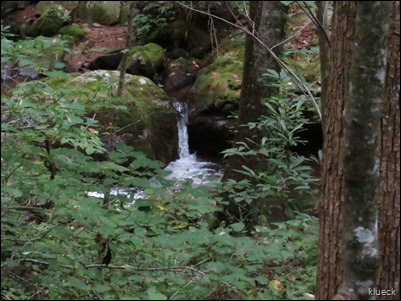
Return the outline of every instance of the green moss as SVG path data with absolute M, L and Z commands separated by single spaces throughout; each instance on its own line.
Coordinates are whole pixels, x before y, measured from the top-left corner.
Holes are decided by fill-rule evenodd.
M 143 64 L 152 69 L 155 70 L 161 66 L 163 64 L 164 60 L 164 49 L 160 46 L 154 43 L 149 43 L 143 46 L 137 46 L 133 47 L 130 49 L 130 53 L 133 57 L 135 59 L 141 59 Z
M 176 153 L 177 143 L 176 120 L 176 114 L 169 104 L 170 98 L 161 88 L 145 77 L 126 74 L 126 85 L 122 96 L 119 100 L 113 99 L 117 89 L 118 78 L 120 73 L 116 71 L 97 70 L 82 74 L 78 73 L 68 74 L 64 76 L 44 78 L 27 84 L 34 85 L 37 90 L 39 86 L 43 92 L 43 100 L 46 101 L 52 88 L 62 93 L 65 89 L 62 99 L 57 101 L 79 102 L 90 101 L 96 94 L 96 100 L 87 116 L 95 116 L 102 126 L 101 134 L 108 138 L 111 123 L 119 129 L 117 138 L 132 146 L 137 150 L 145 152 L 150 158 L 161 160 L 166 163 L 172 160 Z M 110 103 L 109 107 L 100 109 L 96 104 L 100 102 Z M 115 108 L 121 105 L 125 108 Z
M 243 32 L 239 31 L 234 31 L 228 36 L 223 39 L 219 42 L 219 46 L 221 51 L 226 52 L 232 51 L 240 48 L 244 48 L 245 46 L 245 36 Z
M 227 106 L 232 107 L 230 104 L 238 103 L 239 99 L 242 80 L 242 61 L 237 59 L 237 53 L 229 52 L 224 55 L 216 57 L 214 61 L 207 68 L 201 72 L 193 86 L 195 93 L 195 98 L 199 103 L 195 104 L 197 107 L 202 108 L 208 107 L 212 105 L 220 110 Z
M 36 36 L 40 35 L 47 36 L 52 36 L 57 33 L 62 26 L 66 22 L 70 20 L 69 12 L 65 8 L 60 5 L 53 5 L 46 10 L 41 17 L 36 20 L 32 25 L 30 32 L 30 34 Z
M 75 24 L 71 24 L 73 25 L 69 25 L 62 28 L 59 32 L 61 35 L 67 37 L 67 39 L 71 39 L 74 43 L 81 41 L 85 36 L 86 33 L 85 32 L 81 27 Z
M 129 12 L 129 3 L 126 3 L 122 5 L 120 9 L 119 22 L 119 24 L 124 24 L 125 26 L 128 22 Z
M 101 24 L 111 25 L 117 23 L 119 18 L 120 10 L 120 1 L 80 1 L 80 4 L 74 12 L 75 17 L 85 22 L 97 22 Z

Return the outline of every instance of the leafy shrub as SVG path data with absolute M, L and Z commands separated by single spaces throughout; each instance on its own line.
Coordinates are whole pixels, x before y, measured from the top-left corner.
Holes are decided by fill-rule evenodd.
M 162 29 L 167 27 L 170 22 L 174 20 L 175 16 L 175 13 L 170 3 L 162 1 L 150 1 L 140 10 L 136 10 L 134 20 L 134 26 L 137 38 L 139 39 L 148 38 L 158 30 Z
M 261 116 L 257 122 L 250 122 L 243 126 L 258 133 L 255 137 L 248 137 L 245 141 L 237 142 L 235 147 L 223 151 L 225 157 L 233 156 L 252 157 L 259 157 L 263 162 L 264 169 L 256 171 L 244 165 L 236 172 L 246 175 L 246 178 L 238 182 L 229 178 L 226 182 L 224 190 L 228 192 L 230 198 L 240 205 L 253 203 L 253 212 L 247 211 L 246 206 L 241 206 L 245 211 L 244 218 L 256 213 L 259 217 L 259 222 L 264 223 L 269 222 L 266 218 L 273 207 L 277 205 L 285 209 L 287 218 L 293 218 L 295 211 L 310 209 L 315 205 L 316 185 L 318 179 L 312 175 L 312 168 L 310 164 L 312 160 L 317 161 L 316 157 L 307 158 L 292 151 L 293 147 L 305 143 L 298 135 L 310 121 L 304 114 L 309 108 L 304 95 L 297 95 L 290 84 L 290 79 L 284 74 L 278 74 L 273 70 L 269 70 L 265 75 L 273 77 L 277 80 L 276 85 L 280 90 L 282 94 L 266 99 L 263 104 L 267 109 L 266 116 Z
M 110 84 L 83 83 L 79 90 L 61 84 L 56 87 L 34 81 L 19 85 L 9 97 L 2 97 L 1 204 L 1 269 L 2 299 L 195 299 L 218 298 L 222 299 L 307 298 L 312 289 L 316 257 L 317 223 L 315 218 L 300 214 L 293 221 L 277 224 L 277 229 L 255 228 L 254 237 L 241 235 L 245 225 L 240 222 L 209 230 L 210 220 L 223 204 L 212 192 L 218 184 L 194 188 L 190 179 L 177 186 L 175 181 L 166 180 L 161 164 L 147 158 L 142 154 L 123 144 L 118 144 L 115 151 L 109 153 L 106 161 L 96 161 L 92 156 L 105 151 L 98 135 L 102 127 L 93 115 L 88 114 L 94 110 L 113 105 L 113 100 L 108 93 Z M 111 262 L 104 262 L 101 245 L 106 243 L 110 250 Z M 19 42 L 2 41 L 2 45 L 18 48 Z M 89 192 L 104 193 L 104 198 L 95 197 Z M 10 59 L 14 52 L 9 51 L 6 58 Z M 37 38 L 36 42 L 40 44 L 42 38 Z

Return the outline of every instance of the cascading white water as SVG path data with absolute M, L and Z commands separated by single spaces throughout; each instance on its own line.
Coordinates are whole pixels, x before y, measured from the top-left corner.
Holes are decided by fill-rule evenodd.
M 189 147 L 188 131 L 187 127 L 188 119 L 188 108 L 186 103 L 178 102 L 177 101 L 172 103 L 172 105 L 178 114 L 177 126 L 178 136 L 179 159 L 170 163 L 165 169 L 172 172 L 165 178 L 170 179 L 192 179 L 194 184 L 197 185 L 208 183 L 207 177 L 214 175 L 219 177 L 221 175 L 218 164 L 210 162 L 200 161 L 195 154 L 190 154 Z M 144 197 L 144 192 L 134 188 L 129 188 L 122 187 L 111 190 L 111 195 L 127 195 L 131 197 L 133 201 L 129 206 L 134 203 L 136 199 Z M 88 195 L 96 197 L 103 198 L 105 194 L 97 192 L 88 192 Z
M 172 105 L 177 112 L 178 114 L 177 128 L 178 132 L 178 139 L 179 155 L 179 159 L 182 159 L 187 157 L 190 156 L 189 147 L 189 140 L 187 127 L 188 119 L 188 108 L 187 103 L 184 103 L 176 101 L 172 103 Z
M 171 179 L 192 179 L 194 184 L 201 184 L 207 182 L 206 178 L 213 174 L 218 175 L 217 171 L 218 167 L 215 163 L 200 161 L 195 154 L 190 154 L 189 149 L 189 145 L 187 125 L 188 121 L 188 108 L 186 103 L 176 101 L 171 104 L 178 113 L 177 130 L 178 130 L 179 154 L 179 159 L 170 163 L 165 169 L 173 172 L 166 178 Z

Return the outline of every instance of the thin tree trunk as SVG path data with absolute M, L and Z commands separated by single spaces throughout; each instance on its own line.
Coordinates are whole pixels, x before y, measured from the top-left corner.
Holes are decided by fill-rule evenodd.
M 121 98 L 123 96 L 125 81 L 126 70 L 128 67 L 129 50 L 132 45 L 134 40 L 133 20 L 136 6 L 136 2 L 132 1 L 130 5 L 129 15 L 128 18 L 126 46 L 119 66 L 120 74 L 117 92 L 116 95 L 117 98 Z M 110 127 L 110 142 L 109 146 L 110 150 L 115 150 L 116 144 L 116 138 L 118 119 L 117 111 L 115 109 L 113 112 L 112 121 Z M 103 207 L 107 208 L 110 201 L 111 189 L 105 195 L 103 199 Z
M 126 46 L 123 53 L 122 59 L 119 66 L 120 75 L 116 97 L 119 98 L 122 98 L 125 85 L 125 81 L 126 69 L 128 68 L 129 60 L 129 51 L 132 45 L 134 40 L 133 19 L 135 14 L 136 2 L 132 1 L 130 5 L 129 15 L 128 18 Z M 116 132 L 117 128 L 116 128 L 118 121 L 116 112 L 114 112 L 112 120 L 113 124 L 112 123 L 111 136 L 110 147 L 113 151 L 115 149 L 116 141 Z
M 317 18 L 321 24 L 322 28 L 318 28 L 319 46 L 320 63 L 321 75 L 321 110 L 324 111 L 324 105 L 327 100 L 327 89 L 329 77 L 329 51 L 330 51 L 328 39 L 331 39 L 329 35 L 326 36 L 325 31 L 328 35 L 330 24 L 330 19 L 328 11 L 328 1 L 316 1 L 317 7 L 318 7 L 317 14 Z
M 258 120 L 258 118 L 266 112 L 262 100 L 277 93 L 277 89 L 270 86 L 267 81 L 262 75 L 268 69 L 274 69 L 279 72 L 279 65 L 264 47 L 251 36 L 247 34 L 246 41 L 245 52 L 242 87 L 239 105 L 239 124 L 234 143 L 241 142 L 248 143 L 247 138 L 253 139 L 257 141 L 256 133 L 243 126 L 249 122 Z M 285 18 L 288 8 L 279 1 L 250 1 L 250 17 L 253 21 L 253 26 L 250 30 L 266 43 L 269 48 L 273 47 L 283 40 L 285 35 L 284 30 L 285 22 Z M 254 170 L 262 170 L 264 165 L 262 160 L 256 156 L 249 157 L 245 158 L 240 156 L 231 156 L 228 161 L 224 173 L 223 180 L 232 179 L 239 181 L 245 178 L 244 175 L 235 171 L 242 169 L 242 164 Z M 230 203 L 226 208 L 229 215 L 240 217 L 247 213 L 243 212 L 243 206 L 229 199 Z M 277 56 L 281 53 L 282 47 L 275 47 L 274 52 Z

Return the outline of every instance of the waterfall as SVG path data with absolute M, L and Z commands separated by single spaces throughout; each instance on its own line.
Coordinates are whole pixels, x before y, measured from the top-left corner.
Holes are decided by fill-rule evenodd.
M 176 101 L 175 100 L 172 104 L 172 105 L 177 112 L 178 114 L 177 124 L 178 136 L 179 159 L 183 159 L 190 156 L 189 147 L 189 143 L 187 126 L 188 120 L 188 108 L 187 103 L 180 102 Z
M 173 107 L 177 112 L 177 120 L 179 159 L 169 163 L 165 169 L 171 172 L 166 178 L 179 180 L 184 179 L 192 179 L 194 185 L 208 184 L 208 176 L 214 175 L 218 177 L 222 176 L 219 165 L 215 163 L 202 161 L 197 158 L 196 154 L 190 154 L 189 150 L 188 133 L 187 127 L 188 119 L 188 108 L 186 103 L 175 101 L 171 103 Z M 146 198 L 146 194 L 144 193 L 143 189 L 123 187 L 119 187 L 110 191 L 112 195 L 125 195 L 131 197 L 133 201 L 129 204 L 126 204 L 127 207 L 135 203 L 136 199 Z M 104 197 L 104 193 L 94 192 L 87 192 L 88 196 L 92 196 L 100 198 Z

